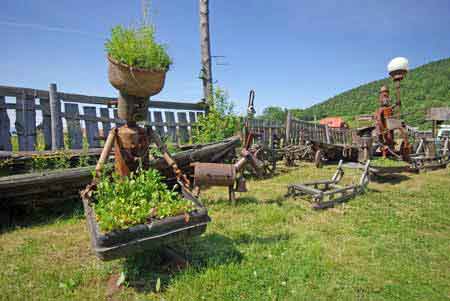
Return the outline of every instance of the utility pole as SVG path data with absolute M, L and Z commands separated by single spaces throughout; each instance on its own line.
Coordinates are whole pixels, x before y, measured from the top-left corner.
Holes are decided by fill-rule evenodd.
M 203 84 L 204 98 L 206 101 L 210 100 L 213 92 L 212 81 L 211 55 L 210 37 L 209 22 L 209 0 L 199 0 L 200 22 L 201 61 L 202 66 L 201 71 L 201 77 Z

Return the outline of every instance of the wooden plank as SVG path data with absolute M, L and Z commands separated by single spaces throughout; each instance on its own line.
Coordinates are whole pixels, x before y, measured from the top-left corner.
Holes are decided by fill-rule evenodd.
M 5 105 L 5 98 L 4 96 L 0 96 L 0 150 L 5 151 L 11 151 L 12 149 L 11 141 L 10 126 L 10 120 L 8 116 L 6 107 L 2 107 Z
M 174 112 L 168 111 L 165 112 L 165 118 L 168 125 L 167 124 L 168 135 L 167 135 L 172 142 L 176 143 L 176 129 L 175 116 Z
M 40 101 L 40 106 L 42 113 L 42 130 L 44 138 L 44 149 L 46 150 L 50 150 L 51 148 L 51 120 L 50 103 L 48 98 L 41 98 Z
M 102 126 L 103 136 L 106 140 L 111 129 L 111 123 L 110 121 L 106 121 L 106 119 L 110 119 L 109 109 L 107 108 L 100 108 L 100 116 L 103 118 L 105 118 L 105 121 L 102 121 Z
M 194 124 L 195 124 L 197 120 L 196 117 L 196 113 L 194 112 L 189 112 L 189 120 L 190 124 L 188 128 L 189 142 L 190 143 L 194 142 L 193 141 L 193 130 Z
M 112 122 L 114 122 L 114 126 L 116 127 L 120 127 L 121 125 L 125 124 L 125 121 L 120 119 L 118 116 L 118 111 L 117 109 L 113 109 L 113 118 Z M 103 120 L 98 120 L 101 121 Z
M 196 122 L 197 120 L 195 112 L 189 112 L 189 120 L 190 124 L 192 124 Z
M 2 105 L 0 105 L 0 108 L 10 110 L 15 110 L 16 108 L 16 104 L 14 103 L 6 103 Z M 37 110 L 42 110 L 42 109 L 41 105 L 37 104 L 35 106 L 36 111 Z
M 431 108 L 427 109 L 426 116 L 426 120 L 431 121 L 446 121 L 450 120 L 450 108 L 448 107 L 434 107 L 436 108 Z
M 81 129 L 80 120 L 78 119 L 79 115 L 79 108 L 78 104 L 70 103 L 65 103 L 64 105 L 65 111 L 65 115 L 64 113 L 66 119 L 69 138 L 70 143 L 69 148 L 72 149 L 82 149 L 83 145 L 83 137 Z
M 155 122 L 163 122 L 162 116 L 162 112 L 160 111 L 154 111 L 154 118 Z M 155 126 L 156 131 L 160 137 L 161 137 L 165 136 L 164 127 L 162 126 Z
M 0 86 L 0 94 L 1 96 L 20 97 L 23 95 L 30 95 L 35 97 L 36 98 L 49 98 L 49 91 L 35 89 L 18 87 L 4 86 Z
M 187 124 L 187 116 L 186 112 L 178 112 L 177 114 L 178 120 L 180 124 L 179 126 L 180 136 L 181 142 L 184 143 L 188 141 L 189 141 L 188 128 L 187 126 L 182 125 L 180 125 L 184 123 Z
M 31 151 L 35 149 L 36 139 L 36 121 L 35 100 L 33 96 L 22 95 L 22 96 L 16 98 L 16 119 L 15 126 L 18 136 L 19 150 L 24 151 Z
M 195 103 L 180 102 L 168 101 L 157 101 L 151 100 L 149 104 L 150 109 L 151 108 L 156 108 L 172 110 L 194 110 L 203 111 L 205 110 L 205 106 L 203 102 Z
M 85 120 L 85 130 L 89 146 L 89 147 L 93 147 L 95 148 L 100 147 L 100 142 L 97 138 L 99 134 L 98 127 L 98 122 L 96 121 Z M 96 117 L 96 107 L 83 107 L 83 111 L 86 116 L 95 117 Z
M 58 96 L 56 84 L 53 83 L 49 85 L 49 92 L 48 92 L 50 104 L 51 120 L 52 145 L 52 150 L 62 149 L 64 148 L 64 144 L 63 127 L 61 115 L 61 107 L 60 100 Z
M 291 135 L 292 119 L 292 115 L 291 111 L 289 111 L 287 112 L 286 123 L 286 131 L 285 135 L 286 137 L 286 141 L 288 145 L 291 144 Z

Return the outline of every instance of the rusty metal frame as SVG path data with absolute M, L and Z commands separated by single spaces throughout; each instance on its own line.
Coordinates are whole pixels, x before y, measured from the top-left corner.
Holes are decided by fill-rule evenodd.
M 360 177 L 358 184 L 344 186 L 339 184 L 344 175 L 343 164 L 343 160 L 340 160 L 336 171 L 331 180 L 321 180 L 303 183 L 301 184 L 292 184 L 288 186 L 288 191 L 286 196 L 291 196 L 295 197 L 303 195 L 307 195 L 311 196 L 314 204 L 311 206 L 315 209 L 323 209 L 332 207 L 336 204 L 344 202 L 356 196 L 356 195 L 364 193 L 369 181 L 369 174 L 370 160 L 368 160 L 364 166 L 363 171 Z

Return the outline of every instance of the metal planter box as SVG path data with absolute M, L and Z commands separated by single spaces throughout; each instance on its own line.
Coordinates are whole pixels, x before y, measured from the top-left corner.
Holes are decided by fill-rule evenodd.
M 83 197 L 83 204 L 91 239 L 91 244 L 96 256 L 105 261 L 129 256 L 138 253 L 154 249 L 172 242 L 188 239 L 194 236 L 200 235 L 205 232 L 207 225 L 211 220 L 204 205 L 188 192 L 183 191 L 183 196 L 195 203 L 198 209 L 190 213 L 190 217 L 188 222 L 185 221 L 184 215 L 166 218 L 162 220 L 155 220 L 150 224 L 142 224 L 131 227 L 127 229 L 103 233 L 99 229 L 94 210 L 90 204 L 90 200 Z

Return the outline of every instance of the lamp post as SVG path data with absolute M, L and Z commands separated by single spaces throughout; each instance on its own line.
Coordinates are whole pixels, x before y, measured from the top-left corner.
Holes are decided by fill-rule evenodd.
M 404 79 L 405 76 L 408 71 L 408 61 L 406 58 L 402 57 L 396 57 L 390 61 L 387 67 L 389 74 L 393 80 L 395 84 L 396 92 L 397 103 L 396 103 L 399 108 L 397 113 L 399 120 L 400 118 L 400 109 L 401 105 L 400 94 L 400 81 Z

